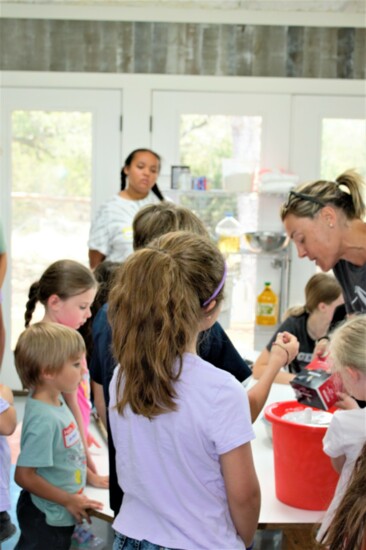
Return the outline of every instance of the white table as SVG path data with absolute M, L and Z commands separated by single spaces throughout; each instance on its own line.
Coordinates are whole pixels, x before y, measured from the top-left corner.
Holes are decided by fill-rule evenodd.
M 283 529 L 285 541 L 295 538 L 300 541 L 299 548 L 307 548 L 307 542 L 300 542 L 311 537 L 314 524 L 320 523 L 324 512 L 320 511 L 309 511 L 296 508 L 281 503 L 275 496 L 275 484 L 272 441 L 267 433 L 264 423 L 261 419 L 263 415 L 263 410 L 254 424 L 256 439 L 252 442 L 253 454 L 257 473 L 261 488 L 262 500 L 259 522 L 259 528 L 266 529 Z M 95 512 L 96 516 L 108 521 L 113 521 L 113 513 L 109 506 L 109 490 L 97 489 L 87 486 L 85 493 L 91 498 L 101 501 L 105 508 L 100 512 Z M 108 474 L 108 460 L 107 455 L 108 451 L 106 443 L 102 438 L 95 425 L 92 432 L 103 447 L 99 450 L 94 447 L 92 454 L 100 474 Z M 273 384 L 266 404 L 294 399 L 294 390 L 288 385 Z M 254 385 L 255 381 L 251 379 L 247 385 L 247 390 Z
M 102 447 L 99 449 L 94 446 L 90 449 L 92 457 L 97 468 L 98 473 L 102 475 L 108 475 L 109 473 L 108 448 L 107 443 L 102 435 L 95 422 L 92 420 L 90 427 L 90 432 Z M 92 515 L 98 517 L 107 521 L 112 522 L 114 517 L 114 514 L 109 505 L 109 489 L 98 489 L 88 485 L 85 490 L 85 494 L 90 498 L 102 502 L 103 508 L 100 512 L 93 511 Z

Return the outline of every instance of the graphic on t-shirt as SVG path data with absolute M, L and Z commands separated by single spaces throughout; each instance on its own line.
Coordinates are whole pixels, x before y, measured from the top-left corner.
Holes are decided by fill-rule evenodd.
M 86 465 L 86 457 L 85 455 L 80 448 L 76 447 L 78 448 L 73 449 L 69 449 L 66 460 L 69 465 L 77 471 L 80 471 L 80 475 L 82 475 L 82 473 L 85 469 Z M 75 472 L 75 476 L 77 475 Z
M 361 311 L 365 311 L 366 309 L 366 292 L 363 288 L 358 285 L 355 285 L 354 289 L 355 297 L 351 302 L 352 306 L 358 302 L 359 300 L 363 305 Z
M 312 359 L 312 353 L 303 352 L 299 352 L 297 356 L 297 359 L 299 362 L 310 363 Z
M 82 473 L 80 469 L 77 469 L 75 472 L 74 477 L 75 483 L 79 485 L 82 483 Z
M 68 427 L 64 428 L 62 433 L 63 437 L 64 444 L 66 448 L 69 448 L 76 444 L 80 439 L 79 431 L 78 430 L 74 422 L 71 422 Z
M 123 238 L 127 240 L 131 240 L 133 235 L 133 233 L 132 226 L 126 226 L 122 228 L 121 232 L 123 236 Z

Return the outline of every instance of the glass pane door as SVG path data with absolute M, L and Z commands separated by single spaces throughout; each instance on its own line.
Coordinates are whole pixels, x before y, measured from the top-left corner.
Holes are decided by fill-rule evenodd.
M 261 169 L 288 168 L 289 153 L 290 103 L 289 95 L 283 95 L 201 92 L 153 92 L 153 148 L 163 156 L 165 163 L 159 182 L 163 182 L 165 189 L 169 189 L 171 184 L 170 163 L 174 165 L 189 165 L 194 182 L 192 187 L 204 185 L 204 190 L 166 191 L 172 198 L 195 212 L 204 222 L 211 235 L 215 239 L 215 225 L 227 213 L 231 213 L 240 221 L 244 232 L 262 228 L 263 220 L 259 220 L 258 197 L 251 192 L 256 189 L 256 175 Z M 228 257 L 229 275 L 226 287 L 226 299 L 219 320 L 235 342 L 242 344 L 244 340 L 248 349 L 253 347 L 256 281 L 263 266 L 252 255 L 239 254 Z M 278 278 L 278 274 L 274 271 L 273 278 Z
M 259 170 L 261 161 L 261 146 L 262 116 L 209 115 L 181 114 L 179 150 L 180 148 L 180 164 L 190 166 L 192 176 L 196 178 L 205 177 L 208 189 L 221 189 L 236 185 L 233 176 L 237 175 L 237 185 L 240 189 L 240 174 L 252 175 Z M 242 178 L 242 191 L 245 186 L 250 190 L 247 179 Z
M 321 155 L 320 178 L 334 179 L 348 169 L 354 169 L 366 179 L 366 119 L 362 118 L 324 118 L 322 121 L 321 138 Z
M 92 212 L 100 202 L 118 190 L 120 165 L 119 144 L 120 135 L 118 125 L 119 117 L 120 93 L 88 92 L 48 92 L 41 90 L 39 95 L 29 98 L 9 98 L 7 113 L 8 131 L 4 143 L 8 148 L 7 180 L 7 191 L 3 196 L 8 209 L 1 207 L 1 214 L 5 219 L 9 239 L 7 288 L 5 294 L 8 298 L 6 305 L 9 321 L 7 325 L 7 352 L 14 348 L 18 336 L 24 327 L 24 314 L 29 286 L 37 280 L 50 263 L 63 258 L 74 259 L 88 266 L 88 255 L 87 242 Z M 32 320 L 39 320 L 43 315 L 43 306 L 38 306 Z M 14 389 L 17 383 L 13 379 L 11 385 Z M 104 138 L 111 148 L 106 149 Z M 109 183 L 102 186 L 101 181 Z
M 153 120 L 152 145 L 162 156 L 165 161 L 159 182 L 163 182 L 166 189 L 170 187 L 170 165 L 177 165 L 184 162 L 189 162 L 196 175 L 208 175 L 212 188 L 223 188 L 225 184 L 224 179 L 233 174 L 253 173 L 257 168 L 288 168 L 290 140 L 289 132 L 290 124 L 290 98 L 287 94 L 278 95 L 212 92 L 174 92 L 154 91 L 153 96 L 152 114 Z
M 11 209 L 12 213 L 11 234 L 11 261 L 12 279 L 11 283 L 12 303 L 11 311 L 12 327 L 12 348 L 14 348 L 17 337 L 24 325 L 24 310 L 27 285 L 38 280 L 39 276 L 50 263 L 62 258 L 74 259 L 87 265 L 87 241 L 91 215 L 92 126 L 92 116 L 90 112 L 30 111 L 12 111 L 12 157 L 11 162 L 12 176 Z M 40 319 L 44 308 L 40 306 Z
M 366 103 L 364 97 L 356 96 L 352 97 L 340 96 L 295 96 L 293 100 L 291 165 L 295 171 L 299 174 L 301 181 L 315 180 L 320 177 L 333 178 L 345 170 L 352 168 L 366 175 Z

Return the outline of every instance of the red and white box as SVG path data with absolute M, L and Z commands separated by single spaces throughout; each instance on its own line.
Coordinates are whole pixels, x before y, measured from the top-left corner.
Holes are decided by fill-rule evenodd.
M 306 369 L 297 375 L 294 379 L 290 381 L 291 386 L 294 388 L 297 401 L 304 405 L 326 410 L 331 409 L 338 400 L 338 392 L 342 390 L 341 385 L 338 375 L 329 373 L 322 369 L 310 370 Z

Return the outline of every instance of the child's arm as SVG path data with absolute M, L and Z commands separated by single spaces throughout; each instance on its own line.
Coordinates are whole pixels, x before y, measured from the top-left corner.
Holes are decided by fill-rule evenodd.
M 94 487 L 101 488 L 109 488 L 109 477 L 108 475 L 104 476 L 97 474 L 88 468 L 87 469 L 87 483 L 92 486 Z
M 260 489 L 259 484 L 254 466 L 250 442 L 246 443 L 220 456 L 220 462 L 224 479 L 228 503 L 232 520 L 239 535 L 247 547 L 251 545 L 253 541 L 259 518 L 260 504 Z
M 66 508 L 79 523 L 84 519 L 91 523 L 88 510 L 93 509 L 101 510 L 103 507 L 102 503 L 90 499 L 82 494 L 71 494 L 51 484 L 42 477 L 37 474 L 35 468 L 28 467 L 16 466 L 14 479 L 19 486 L 38 497 L 46 499 L 56 503 Z
M 268 360 L 264 371 L 258 382 L 254 386 L 248 390 L 248 398 L 250 407 L 252 422 L 255 421 L 262 409 L 268 397 L 272 385 L 274 381 L 278 381 L 278 373 L 283 366 L 291 362 L 297 355 L 299 347 L 298 341 L 296 337 L 287 332 L 279 332 L 273 345 L 270 353 L 266 350 L 268 354 Z M 287 375 L 287 383 L 295 375 L 285 372 L 280 375 Z
M 77 423 L 84 448 L 87 462 L 87 466 L 95 473 L 97 473 L 95 465 L 91 457 L 88 446 L 86 438 L 85 432 L 82 415 L 78 404 L 77 395 L 77 390 L 71 393 L 63 393 L 63 396 L 75 419 Z
M 0 383 L 0 398 L 7 402 L 10 406 L 0 414 L 0 435 L 9 436 L 15 431 L 17 423 L 16 412 L 14 405 L 14 401 L 13 394 L 10 388 Z
M 1 253 L 0 254 L 0 288 L 2 288 L 5 277 L 7 266 L 7 256 L 5 252 Z
M 106 405 L 103 390 L 103 386 L 95 381 L 91 380 L 91 384 L 94 400 L 94 404 L 100 419 L 107 430 L 106 409 Z
M 261 380 L 263 376 L 271 370 L 270 362 L 270 358 L 271 354 L 265 347 L 255 362 L 253 366 L 253 377 L 256 379 Z M 286 371 L 282 371 L 277 368 L 273 382 L 280 384 L 287 384 L 293 379 L 295 375 Z

